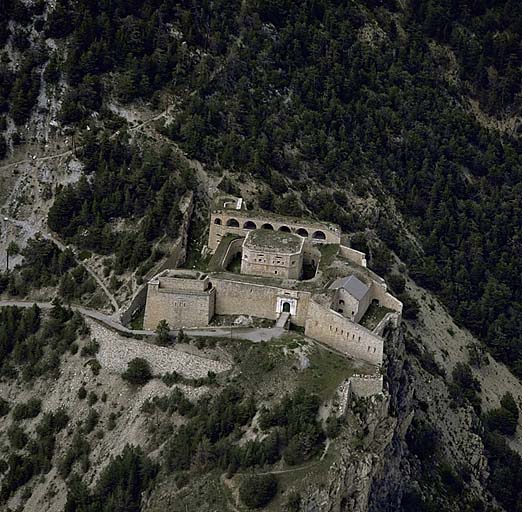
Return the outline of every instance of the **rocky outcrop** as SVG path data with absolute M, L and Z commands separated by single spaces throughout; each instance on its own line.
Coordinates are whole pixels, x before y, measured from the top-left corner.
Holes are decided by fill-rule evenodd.
M 328 486 L 321 489 L 311 489 L 309 496 L 304 499 L 303 508 L 304 512 L 366 512 L 370 510 L 385 510 L 379 507 L 381 503 L 389 502 L 389 510 L 398 510 L 397 505 L 400 499 L 400 473 L 397 468 L 391 468 L 395 464 L 400 464 L 402 451 L 404 446 L 404 436 L 411 421 L 412 386 L 404 362 L 403 332 L 401 327 L 391 332 L 386 340 L 388 363 L 385 377 L 386 387 L 384 393 L 368 397 L 353 397 L 349 407 L 360 435 L 353 436 L 353 432 L 347 432 L 339 444 L 341 448 L 336 460 L 329 469 Z

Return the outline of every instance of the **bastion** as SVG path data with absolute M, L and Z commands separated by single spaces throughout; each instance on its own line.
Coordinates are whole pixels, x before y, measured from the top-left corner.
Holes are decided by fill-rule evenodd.
M 214 315 L 216 292 L 207 274 L 195 271 L 183 270 L 174 270 L 166 269 L 148 282 L 147 298 L 144 317 L 144 328 L 152 330 L 156 328 L 159 322 L 164 319 L 168 321 L 171 327 L 194 327 L 208 324 Z
M 303 264 L 303 254 L 304 238 L 291 233 L 276 232 L 268 230 L 253 230 L 248 233 L 243 244 L 242 250 L 241 273 L 257 275 L 277 276 L 289 279 L 297 279 L 301 276 Z

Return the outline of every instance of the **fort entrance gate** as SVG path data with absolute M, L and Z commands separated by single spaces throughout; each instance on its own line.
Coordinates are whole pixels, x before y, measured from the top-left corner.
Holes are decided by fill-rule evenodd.
M 297 314 L 297 307 L 298 299 L 287 297 L 277 297 L 277 301 L 276 312 L 279 314 L 284 312 L 289 313 L 294 316 Z

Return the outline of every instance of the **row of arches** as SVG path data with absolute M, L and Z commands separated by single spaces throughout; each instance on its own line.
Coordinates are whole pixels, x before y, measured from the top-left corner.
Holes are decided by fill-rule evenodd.
M 313 232 L 311 236 L 313 239 L 322 240 L 326 240 L 326 235 L 322 230 L 318 230 Z M 250 220 L 244 222 L 242 228 L 250 230 L 259 229 L 256 223 Z M 226 225 L 228 227 L 241 228 L 240 224 L 237 219 L 231 218 L 227 220 Z M 310 236 L 309 232 L 304 228 L 299 228 L 294 231 L 298 235 L 307 238 Z M 274 230 L 274 226 L 269 223 L 265 223 L 260 226 L 260 229 Z M 278 228 L 278 231 L 291 233 L 292 229 L 285 225 L 283 225 Z M 214 224 L 218 225 L 222 225 L 222 220 L 219 218 L 215 218 Z

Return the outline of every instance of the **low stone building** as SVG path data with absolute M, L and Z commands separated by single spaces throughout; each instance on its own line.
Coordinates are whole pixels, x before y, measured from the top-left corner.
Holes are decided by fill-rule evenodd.
M 339 313 L 357 323 L 362 319 L 370 304 L 371 293 L 370 292 L 371 288 L 356 277 L 356 276 L 352 275 L 347 277 L 337 279 L 330 285 L 329 289 L 336 291 L 331 307 Z
M 305 239 L 297 235 L 290 233 L 277 232 L 268 230 L 253 230 L 248 233 L 244 241 L 242 248 L 241 274 L 276 276 L 289 279 L 299 279 L 302 273 L 303 261 L 303 248 Z
M 177 270 L 166 270 L 157 275 L 148 283 L 147 298 L 144 317 L 144 328 L 154 330 L 162 319 L 168 320 L 170 326 L 175 328 L 186 327 L 195 327 L 203 325 L 208 325 L 215 313 L 215 301 L 216 291 L 209 279 L 208 275 L 197 271 Z

